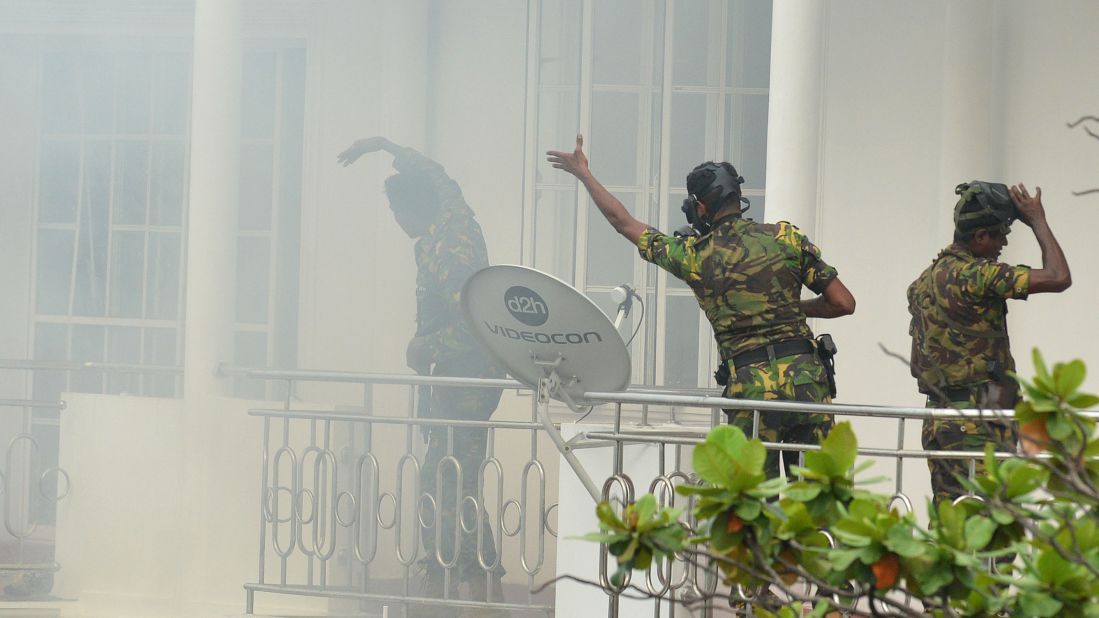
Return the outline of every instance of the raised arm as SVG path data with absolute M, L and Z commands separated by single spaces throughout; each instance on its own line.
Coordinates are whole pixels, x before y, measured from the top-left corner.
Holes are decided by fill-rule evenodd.
M 649 226 L 633 217 L 620 201 L 603 186 L 592 174 L 589 168 L 587 158 L 582 151 L 583 141 L 582 135 L 577 135 L 574 152 L 547 151 L 547 158 L 554 168 L 563 170 L 575 176 L 584 186 L 603 215 L 617 232 L 635 244 Z
M 1012 200 L 1015 204 L 1021 220 L 1032 229 L 1042 253 L 1042 269 L 1031 269 L 1028 294 L 1062 292 L 1071 285 L 1071 274 L 1064 253 L 1052 232 L 1047 222 L 1044 208 L 1041 202 L 1041 188 L 1037 186 L 1035 195 L 1031 196 L 1025 186 L 1021 183 L 1010 188 L 1009 192 Z

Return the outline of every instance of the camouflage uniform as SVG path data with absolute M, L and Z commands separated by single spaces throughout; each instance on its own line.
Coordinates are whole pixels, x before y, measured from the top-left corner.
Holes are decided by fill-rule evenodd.
M 732 376 L 724 392 L 725 397 L 763 400 L 830 401 L 828 384 L 824 366 L 816 354 L 806 353 L 769 359 L 739 367 L 732 365 L 734 356 L 770 344 L 813 337 L 799 303 L 802 284 L 819 294 L 837 277 L 837 270 L 821 260 L 819 249 L 790 223 L 765 224 L 734 217 L 717 222 L 709 234 L 701 236 L 668 236 L 650 227 L 637 241 L 641 258 L 660 266 L 689 285 L 712 326 L 721 356 Z M 833 425 L 831 415 L 767 412 L 761 414 L 759 437 L 770 442 L 817 443 Z M 751 435 L 754 412 L 726 410 L 731 422 Z M 778 451 L 768 451 L 766 470 L 769 477 L 778 476 Z M 789 466 L 797 461 L 797 452 L 785 452 L 784 463 L 789 476 Z
M 465 325 L 460 304 L 461 289 L 470 275 L 488 266 L 487 250 L 481 229 L 457 185 L 445 172 L 443 166 L 406 147 L 396 154 L 393 165 L 400 173 L 413 173 L 427 178 L 438 198 L 438 212 L 432 224 L 414 245 L 417 270 L 417 336 L 425 339 L 433 376 L 503 378 L 504 373 L 481 348 Z M 480 467 L 486 454 L 487 430 L 478 428 L 453 428 L 438 425 L 427 432 L 428 447 L 420 473 L 421 491 L 431 496 L 440 512 L 442 548 L 438 548 L 443 562 L 454 561 L 454 532 L 461 524 L 456 511 L 462 508 L 466 525 L 461 531 L 456 566 L 458 579 L 465 581 L 485 574 L 478 561 L 476 511 L 466 498 L 471 497 L 482 503 L 478 490 Z M 420 416 L 462 420 L 487 421 L 497 408 L 502 389 L 448 387 L 432 387 L 429 406 L 420 406 Z M 422 565 L 429 571 L 441 572 L 442 567 L 436 556 L 436 531 L 433 527 L 420 530 L 426 554 Z M 482 527 L 482 554 L 488 564 L 496 560 L 496 552 L 491 529 L 486 520 Z M 455 495 L 454 460 L 461 466 L 461 496 Z M 438 473 L 442 474 L 443 488 L 436 487 Z M 424 508 L 424 516 L 433 512 Z
M 911 367 L 921 392 L 928 395 L 927 407 L 990 408 L 1012 407 L 1015 395 L 1015 385 L 1001 377 L 1003 372 L 1014 370 L 1006 321 L 1006 298 L 1025 299 L 1029 291 L 1030 269 L 1025 266 L 1014 266 L 975 256 L 963 245 L 953 244 L 942 251 L 932 264 L 909 287 L 907 293 L 911 315 L 910 334 L 912 338 Z M 1013 424 L 994 421 L 927 421 L 923 423 L 922 439 L 924 450 L 965 450 L 982 451 L 988 441 L 996 442 L 1001 450 L 1013 450 L 1017 438 Z M 970 460 L 928 459 L 935 501 L 954 498 L 966 492 L 955 477 L 969 474 Z M 984 468 L 979 458 L 975 467 L 978 472 Z

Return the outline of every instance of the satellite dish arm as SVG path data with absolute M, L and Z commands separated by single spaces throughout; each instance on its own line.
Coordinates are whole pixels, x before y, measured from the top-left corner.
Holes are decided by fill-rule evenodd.
M 546 431 L 558 450 L 596 503 L 602 501 L 602 493 L 596 486 L 591 477 L 576 456 L 572 449 L 563 438 L 558 428 L 554 425 L 549 417 L 548 405 L 539 405 L 539 416 Z M 575 405 L 564 391 L 558 391 L 557 395 L 563 398 L 572 410 L 578 410 Z

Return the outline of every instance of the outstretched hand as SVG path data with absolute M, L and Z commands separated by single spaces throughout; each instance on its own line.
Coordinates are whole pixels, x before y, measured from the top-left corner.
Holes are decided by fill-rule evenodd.
M 383 150 L 390 150 L 395 145 L 386 138 L 381 136 L 374 136 L 374 137 L 359 139 L 354 142 L 345 150 L 337 156 L 338 163 L 345 167 L 350 165 L 363 155 Z
M 1009 190 L 1010 196 L 1018 211 L 1018 218 L 1030 227 L 1037 221 L 1044 219 L 1045 215 L 1044 208 L 1041 201 L 1041 187 L 1036 187 L 1035 195 L 1031 196 L 1027 188 L 1022 183 L 1012 186 Z
M 587 158 L 582 149 L 583 145 L 583 136 L 578 134 L 576 138 L 576 145 L 574 151 L 570 153 L 558 151 L 547 151 L 547 159 L 554 168 L 563 170 L 581 179 L 590 174 Z

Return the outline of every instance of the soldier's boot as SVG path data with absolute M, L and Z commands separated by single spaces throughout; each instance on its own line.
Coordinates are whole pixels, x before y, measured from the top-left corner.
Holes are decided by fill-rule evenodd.
M 479 574 L 468 581 L 470 592 L 470 600 L 475 601 L 498 603 L 504 602 L 503 590 L 501 576 L 493 573 L 486 578 L 484 574 Z M 484 608 L 469 608 L 461 614 L 459 618 L 506 618 L 509 614 L 506 610 L 486 607 Z
M 445 585 L 445 575 L 442 570 L 428 569 L 422 574 L 418 591 L 418 596 L 427 599 L 441 599 L 445 597 L 451 599 L 458 599 L 457 580 L 452 577 L 449 596 L 444 595 Z M 409 605 L 406 614 L 406 618 L 455 618 L 457 614 L 457 609 L 443 605 L 414 603 Z

